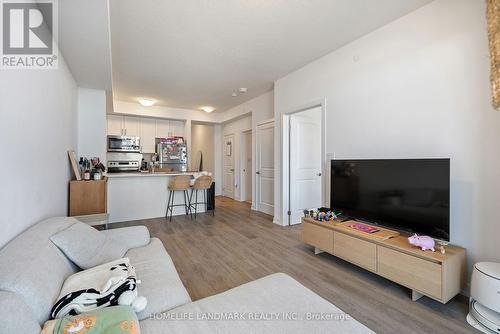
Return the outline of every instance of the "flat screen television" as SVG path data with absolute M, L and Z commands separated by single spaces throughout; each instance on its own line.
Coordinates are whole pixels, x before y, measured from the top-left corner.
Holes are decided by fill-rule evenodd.
M 450 225 L 449 219 L 450 193 L 450 159 L 381 159 L 379 160 L 331 160 L 331 208 L 342 212 L 343 216 L 352 219 L 360 220 L 398 230 L 427 235 L 437 239 L 449 241 Z

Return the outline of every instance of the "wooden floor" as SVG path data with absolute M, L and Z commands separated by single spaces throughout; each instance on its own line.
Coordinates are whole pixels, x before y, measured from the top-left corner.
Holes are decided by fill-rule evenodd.
M 250 211 L 249 205 L 224 198 L 217 198 L 217 208 L 214 218 L 209 214 L 200 214 L 196 221 L 180 215 L 169 222 L 162 218 L 116 224 L 112 227 L 143 225 L 148 227 L 152 236 L 160 238 L 173 260 L 181 278 L 193 300 L 216 294 L 242 284 L 273 273 L 280 272 L 286 273 L 378 333 L 478 333 L 466 323 L 467 301 L 464 297 L 457 297 L 445 305 L 439 303 L 425 297 L 416 302 L 411 301 L 409 290 L 339 259 L 327 254 L 314 255 L 313 248 L 301 243 L 300 226 L 282 227 L 272 223 L 272 217 L 264 214 Z

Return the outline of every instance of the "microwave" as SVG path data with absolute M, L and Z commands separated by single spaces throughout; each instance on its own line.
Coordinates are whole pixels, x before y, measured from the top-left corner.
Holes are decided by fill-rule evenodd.
M 123 152 L 140 153 L 140 137 L 122 136 L 107 136 L 107 152 Z

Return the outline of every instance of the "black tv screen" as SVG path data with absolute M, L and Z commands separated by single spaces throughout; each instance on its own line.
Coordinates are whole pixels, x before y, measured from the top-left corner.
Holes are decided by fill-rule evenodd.
M 331 160 L 331 208 L 344 212 L 343 216 L 408 232 L 427 235 L 437 239 L 449 241 L 450 167 L 450 159 L 386 159 L 384 160 Z

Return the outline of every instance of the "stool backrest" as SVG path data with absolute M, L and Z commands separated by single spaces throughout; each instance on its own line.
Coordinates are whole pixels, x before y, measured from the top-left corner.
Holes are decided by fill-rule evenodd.
M 173 191 L 178 191 L 185 190 L 189 189 L 191 177 L 186 175 L 179 175 L 181 176 L 176 176 L 171 180 L 169 185 L 169 189 Z
M 201 176 L 197 178 L 196 179 L 193 186 L 193 189 L 204 190 L 209 189 L 211 186 L 212 182 L 212 178 L 213 177 L 209 176 L 204 175 L 206 176 Z

